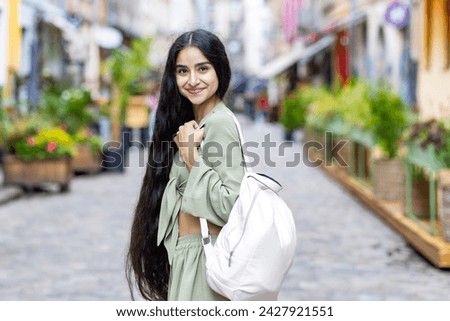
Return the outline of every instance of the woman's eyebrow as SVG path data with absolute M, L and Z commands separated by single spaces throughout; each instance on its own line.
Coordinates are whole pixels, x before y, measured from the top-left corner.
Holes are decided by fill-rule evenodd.
M 194 66 L 199 67 L 197 66 L 202 66 L 208 64 L 212 64 L 208 61 L 204 62 L 198 63 Z
M 202 66 L 208 64 L 212 65 L 211 64 L 211 62 L 207 61 L 205 62 L 201 62 L 194 65 L 194 67 L 197 67 Z M 178 64 L 177 63 L 176 68 L 189 68 L 185 65 Z

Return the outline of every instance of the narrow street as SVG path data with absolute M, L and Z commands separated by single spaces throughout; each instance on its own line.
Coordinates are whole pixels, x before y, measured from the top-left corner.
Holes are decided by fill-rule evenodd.
M 261 145 L 266 134 L 270 133 L 270 140 L 277 143 L 266 157 L 265 162 L 259 162 L 256 169 L 274 177 L 285 186 L 281 194 L 294 213 L 298 235 L 297 257 L 280 293 L 279 300 L 450 300 L 450 271 L 437 269 L 422 257 L 372 212 L 362 205 L 320 169 L 309 167 L 302 162 L 291 168 L 286 165 L 294 160 L 294 154 L 301 153 L 300 132 L 291 148 L 279 148 L 282 141 L 282 128 L 275 124 L 253 123 L 240 115 L 241 122 L 247 141 L 258 142 L 260 148 L 248 148 L 253 153 L 257 153 L 263 160 L 264 150 Z M 130 166 L 124 174 L 103 174 L 92 176 L 78 176 L 73 179 L 69 194 L 41 193 L 24 196 L 0 206 L 0 300 L 130 300 L 124 272 L 124 262 L 133 208 L 136 202 L 144 169 L 142 152 L 132 147 L 130 157 Z

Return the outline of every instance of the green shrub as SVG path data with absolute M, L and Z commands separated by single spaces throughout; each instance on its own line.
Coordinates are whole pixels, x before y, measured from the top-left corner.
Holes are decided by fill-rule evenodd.
M 371 87 L 367 82 L 359 79 L 354 79 L 352 82 L 342 89 L 337 96 L 337 108 L 339 109 L 339 113 L 343 118 L 346 123 L 353 127 L 357 127 L 360 129 L 367 129 L 371 118 L 371 111 L 369 99 L 369 95 Z
M 374 138 L 375 142 L 382 150 L 388 158 L 394 158 L 397 154 L 399 147 L 401 137 L 408 124 L 407 121 L 407 108 L 400 97 L 394 93 L 391 89 L 385 86 L 380 86 L 374 90 L 369 96 L 370 116 L 367 126 Z
M 125 120 L 126 111 L 128 104 L 128 100 L 131 95 L 139 95 L 144 93 L 148 90 L 149 78 L 153 68 L 148 59 L 151 45 L 153 40 L 149 38 L 145 39 L 137 39 L 132 42 L 131 48 L 122 47 L 113 50 L 111 54 L 102 65 L 102 73 L 110 76 L 112 84 L 117 90 L 118 99 L 120 108 L 119 120 L 123 123 Z
M 327 130 L 329 124 L 336 118 L 340 117 L 339 112 L 337 108 L 337 101 L 334 93 L 324 87 L 309 87 L 305 89 L 304 94 L 307 98 L 308 105 L 307 110 L 306 122 L 309 127 L 317 131 L 323 131 Z
M 302 96 L 300 90 L 294 95 L 290 96 L 286 98 L 283 103 L 283 109 L 280 118 L 280 122 L 287 130 L 291 131 L 300 128 L 304 126 L 306 121 L 306 111 L 307 105 Z
M 89 91 L 83 88 L 71 88 L 63 90 L 60 94 L 58 91 L 48 90 L 43 93 L 40 103 L 40 114 L 45 118 L 51 121 L 56 126 L 63 124 L 67 129 L 69 133 L 74 134 L 91 123 L 96 120 L 97 116 L 88 108 L 91 102 L 91 95 Z

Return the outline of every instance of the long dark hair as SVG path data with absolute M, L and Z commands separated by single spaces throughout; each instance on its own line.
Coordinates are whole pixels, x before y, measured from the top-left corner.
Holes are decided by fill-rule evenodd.
M 157 235 L 162 196 L 168 181 L 174 155 L 177 150 L 177 146 L 173 141 L 173 136 L 177 131 L 180 125 L 194 119 L 192 104 L 179 93 L 176 82 L 176 60 L 180 51 L 184 48 L 191 46 L 197 47 L 213 66 L 217 74 L 219 86 L 216 94 L 222 99 L 227 91 L 229 85 L 231 74 L 230 66 L 224 46 L 217 36 L 205 30 L 199 29 L 184 33 L 175 40 L 169 51 L 162 79 L 160 96 L 156 116 L 154 132 L 149 147 L 149 153 L 147 166 L 135 212 L 126 264 L 126 274 L 132 298 L 134 299 L 133 289 L 135 281 L 141 295 L 148 300 L 167 300 L 169 273 L 169 266 L 167 253 L 163 244 L 157 247 Z

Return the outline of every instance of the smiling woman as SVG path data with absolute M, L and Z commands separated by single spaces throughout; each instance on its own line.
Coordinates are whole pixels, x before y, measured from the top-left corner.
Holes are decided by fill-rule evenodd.
M 198 117 L 202 118 L 211 110 L 216 106 L 220 99 L 216 94 L 218 87 L 218 79 L 214 68 L 211 64 L 197 47 L 187 47 L 180 52 L 177 59 L 177 64 L 176 79 L 178 88 L 181 94 L 189 100 L 190 100 L 197 113 Z
M 200 231 L 200 218 L 206 218 L 214 242 L 222 226 L 226 225 L 231 209 L 239 194 L 239 190 L 244 173 L 242 149 L 226 147 L 239 145 L 239 136 L 231 111 L 221 102 L 230 83 L 231 71 L 225 49 L 218 37 L 207 31 L 200 29 L 180 35 L 170 48 L 161 85 L 161 90 L 153 137 L 149 150 L 149 158 L 133 222 L 127 264 L 127 275 L 132 295 L 135 284 L 144 298 L 151 300 L 222 300 L 226 299 L 210 289 L 206 279 L 205 258 Z M 214 151 L 208 151 L 208 146 L 212 146 Z M 204 148 L 200 148 L 202 140 Z

